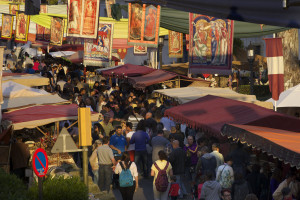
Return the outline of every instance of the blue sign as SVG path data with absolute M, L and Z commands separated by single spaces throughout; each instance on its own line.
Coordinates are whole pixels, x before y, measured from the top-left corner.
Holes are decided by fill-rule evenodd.
M 38 177 L 43 177 L 47 174 L 48 168 L 48 159 L 47 154 L 44 149 L 40 148 L 34 152 L 34 153 L 32 161 L 32 166 L 35 173 Z

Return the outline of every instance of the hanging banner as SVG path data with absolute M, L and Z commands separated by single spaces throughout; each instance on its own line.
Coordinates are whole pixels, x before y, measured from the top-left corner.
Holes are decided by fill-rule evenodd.
M 139 46 L 135 45 L 134 48 L 134 55 L 147 55 L 147 47 L 143 46 Z
M 114 29 L 113 23 L 104 23 L 100 22 L 99 25 L 98 37 L 97 40 L 89 39 L 85 39 L 84 46 L 84 63 L 85 65 L 96 66 L 108 66 L 112 56 L 112 49 L 113 31 L 113 27 Z
M 9 14 L 16 15 L 16 12 L 20 10 L 20 4 L 12 3 L 11 3 L 9 5 Z
M 2 14 L 2 25 L 1 38 L 4 39 L 8 39 L 8 40 L 12 39 L 13 25 L 14 20 L 14 16 L 9 14 Z
M 18 42 L 27 42 L 28 38 L 28 32 L 30 21 L 30 16 L 25 14 L 24 12 L 18 11 L 16 15 L 16 19 L 15 36 L 15 41 Z
M 68 19 L 67 36 L 77 37 L 90 38 L 96 39 L 98 27 L 99 13 L 100 0 L 68 0 Z
M 132 3 L 134 4 L 129 3 L 128 10 L 129 14 L 128 27 L 128 44 L 131 45 L 139 45 L 151 47 L 157 47 L 158 45 L 159 32 L 160 20 L 160 13 L 161 7 L 159 6 L 146 4 Z
M 182 58 L 183 56 L 183 34 L 178 32 L 172 31 L 169 30 L 169 57 L 172 58 Z
M 64 19 L 62 18 L 56 17 L 52 17 L 51 22 L 51 26 L 50 31 L 51 29 L 50 40 L 50 44 L 60 46 L 62 45 L 64 29 Z
M 189 33 L 190 37 L 189 44 L 189 55 L 190 71 L 195 74 L 199 73 L 220 74 L 227 75 L 231 73 L 233 41 L 233 20 L 225 20 L 213 17 L 202 15 L 190 13 L 190 28 Z
M 45 36 L 46 32 L 46 30 L 47 28 L 44 27 L 37 24 L 36 27 L 36 40 L 46 40 Z M 40 13 L 45 13 L 49 12 L 46 10 L 48 9 L 47 5 L 40 5 Z M 47 34 L 51 35 L 50 34 L 50 29 L 47 30 Z M 47 41 L 48 41 L 51 39 L 49 38 Z
M 127 53 L 127 48 L 122 48 L 124 49 L 120 48 L 119 48 L 117 52 L 117 54 L 118 54 L 120 59 L 124 59 L 126 57 Z
M 111 7 L 114 3 L 115 5 L 115 0 L 105 0 L 106 7 L 107 17 L 111 18 L 112 17 L 111 12 Z

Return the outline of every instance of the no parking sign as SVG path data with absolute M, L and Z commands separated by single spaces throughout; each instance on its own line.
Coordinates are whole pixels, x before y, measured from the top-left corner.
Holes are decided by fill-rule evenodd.
M 40 148 L 38 148 L 34 153 L 32 161 L 32 166 L 35 173 L 38 177 L 43 177 L 47 174 L 48 168 L 48 159 L 47 154 L 44 149 Z

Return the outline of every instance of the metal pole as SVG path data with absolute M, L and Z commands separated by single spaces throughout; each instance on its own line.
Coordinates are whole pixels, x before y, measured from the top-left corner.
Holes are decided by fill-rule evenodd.
M 275 112 L 277 112 L 277 101 L 275 101 Z
M 42 200 L 43 198 L 43 178 L 42 177 L 38 177 L 38 181 L 39 195 L 39 200 Z
M 83 146 L 83 176 L 84 182 L 88 188 L 88 148 L 87 146 Z
M 161 43 L 159 46 L 159 58 L 160 62 L 159 69 L 162 69 L 162 52 L 163 46 Z
M 253 87 L 254 85 L 253 74 L 254 76 L 253 67 L 253 61 L 250 61 L 250 72 L 251 70 L 250 77 L 250 94 L 253 95 L 254 93 Z

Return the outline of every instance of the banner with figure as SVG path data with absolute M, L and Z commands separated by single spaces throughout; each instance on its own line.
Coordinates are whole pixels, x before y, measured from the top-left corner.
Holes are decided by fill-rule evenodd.
M 135 3 L 129 3 L 128 10 L 129 14 L 128 27 L 128 44 L 131 45 L 139 45 L 151 47 L 157 47 L 158 45 L 159 32 L 160 20 L 160 13 L 161 7 L 156 5 L 143 4 Z
M 14 20 L 14 16 L 9 14 L 2 14 L 2 25 L 1 38 L 4 39 L 8 39 L 8 40 L 12 39 L 13 25 Z
M 62 18 L 56 17 L 52 17 L 51 21 L 51 25 L 50 29 L 51 31 L 50 40 L 50 44 L 60 46 L 62 45 L 64 30 L 64 19 Z
M 50 29 L 48 29 L 42 26 L 37 24 L 36 27 L 36 40 L 46 40 L 46 37 L 47 39 L 46 33 L 50 35 Z M 40 5 L 40 13 L 47 13 L 47 9 L 48 9 L 47 5 Z M 48 40 L 49 42 L 49 39 Z
M 225 75 L 231 73 L 233 42 L 233 20 L 225 20 L 213 17 L 197 14 L 190 13 L 189 36 L 190 36 L 189 45 L 189 57 L 190 69 L 191 73 L 196 73 L 221 74 Z
M 182 58 L 183 56 L 183 34 L 178 32 L 172 31 L 169 30 L 169 57 L 172 58 Z
M 147 47 L 143 46 L 139 46 L 135 45 L 134 48 L 134 55 L 147 55 Z
M 28 32 L 30 21 L 30 16 L 25 14 L 24 12 L 18 11 L 16 17 L 15 37 L 15 41 L 18 42 L 27 42 L 28 38 Z
M 10 3 L 9 6 L 9 14 L 15 15 L 18 13 L 16 12 L 20 10 L 20 4 L 14 3 Z
M 96 39 L 97 35 L 99 16 L 99 12 L 100 0 L 68 0 L 68 21 L 67 34 L 68 36 L 79 37 Z
M 113 27 L 114 29 L 113 23 L 104 23 L 100 22 L 99 25 L 98 37 L 96 40 L 90 39 L 85 39 L 84 46 L 84 63 L 85 65 L 98 66 L 108 66 L 112 56 L 112 51 L 113 31 Z

